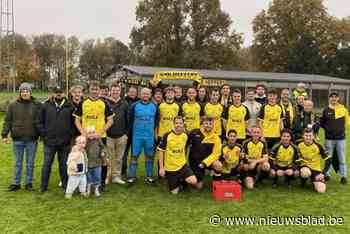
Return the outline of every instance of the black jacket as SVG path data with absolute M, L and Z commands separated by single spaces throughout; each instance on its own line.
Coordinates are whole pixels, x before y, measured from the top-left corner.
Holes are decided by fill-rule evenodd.
M 74 123 L 73 126 L 73 136 L 76 137 L 80 135 L 81 135 L 79 130 L 78 129 L 75 125 Z M 81 103 L 76 103 L 72 101 L 74 100 L 70 99 L 70 101 L 72 104 L 74 108 L 74 112 L 75 111 L 80 107 L 78 106 L 82 103 L 83 99 L 83 97 L 80 102 Z
M 265 96 L 263 97 L 255 97 L 255 101 L 261 104 L 262 105 L 267 104 L 267 97 Z
M 134 99 L 132 99 L 128 96 L 126 96 L 125 99 L 126 102 L 128 103 L 129 107 L 134 103 L 138 101 L 139 100 L 141 100 L 137 97 Z
M 42 104 L 38 102 L 33 98 L 29 100 L 24 100 L 20 98 L 15 101 L 9 105 L 5 118 L 3 126 L 2 135 L 3 138 L 7 137 L 10 132 L 13 140 L 24 141 L 33 140 L 37 140 L 39 136 L 39 132 L 36 126 L 35 121 L 37 116 L 40 112 Z
M 294 127 L 293 128 L 296 139 L 298 139 L 302 138 L 303 132 L 305 128 L 308 128 L 308 125 L 312 125 L 312 127 L 313 131 L 317 134 L 318 133 L 320 128 L 319 123 L 319 122 L 316 115 L 312 112 L 308 112 L 302 111 L 303 112 L 298 112 L 295 117 L 294 123 Z
M 37 126 L 39 130 L 40 134 L 44 139 L 44 143 L 50 146 L 59 146 L 69 144 L 73 136 L 74 132 L 74 119 L 72 115 L 74 108 L 73 104 L 66 99 L 64 99 L 64 103 L 58 106 L 54 100 L 55 99 L 48 99 L 44 104 L 40 114 L 38 115 Z
M 325 132 L 325 138 L 329 140 L 344 140 L 346 135 L 346 122 L 347 124 L 348 113 L 345 107 L 341 105 L 340 105 L 335 108 L 344 109 L 344 115 L 342 116 L 338 116 L 336 119 L 335 110 L 335 109 L 328 107 L 323 110 L 321 120 L 321 127 L 324 128 Z
M 190 146 L 189 157 L 189 162 L 191 166 L 196 166 L 201 163 L 204 163 L 208 167 L 216 160 L 220 160 L 222 145 L 221 140 L 218 135 L 212 133 L 204 134 L 201 129 L 193 129 L 188 135 L 188 142 Z
M 126 100 L 121 99 L 117 102 L 114 101 L 110 99 L 107 102 L 110 108 L 115 115 L 114 116 L 113 121 L 114 119 L 113 124 L 109 130 L 107 132 L 107 136 L 113 138 L 118 138 L 128 133 L 128 114 L 129 106 Z

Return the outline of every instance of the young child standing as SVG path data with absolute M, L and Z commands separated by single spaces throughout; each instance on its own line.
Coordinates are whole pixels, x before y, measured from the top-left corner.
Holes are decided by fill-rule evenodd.
M 91 193 L 91 191 L 94 191 L 95 196 L 98 197 L 100 196 L 101 176 L 102 165 L 105 160 L 106 156 L 106 151 L 105 146 L 100 138 L 96 135 L 96 131 L 94 126 L 88 126 L 86 130 L 87 136 L 87 140 L 86 149 L 88 160 L 88 166 L 87 179 L 88 183 L 87 188 L 87 195 L 89 196 Z
M 68 180 L 65 196 L 68 200 L 71 198 L 74 191 L 79 186 L 79 190 L 82 196 L 87 196 L 86 190 L 87 180 L 86 174 L 88 161 L 85 150 L 86 142 L 86 136 L 80 136 L 76 138 L 76 143 L 73 147 L 71 152 L 68 157 L 67 164 L 67 172 L 69 177 Z

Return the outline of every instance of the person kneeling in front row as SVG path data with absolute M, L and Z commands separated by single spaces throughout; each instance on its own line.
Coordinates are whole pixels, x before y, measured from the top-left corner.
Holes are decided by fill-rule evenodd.
M 221 155 L 221 151 L 222 145 L 220 137 L 215 133 L 213 128 L 214 124 L 214 119 L 205 116 L 202 120 L 202 126 L 200 129 L 196 129 L 192 130 L 189 134 L 189 143 L 190 147 L 189 158 L 189 164 L 192 170 L 196 176 L 198 181 L 196 185 L 197 189 L 203 189 L 203 181 L 205 174 L 206 169 L 212 170 L 214 174 L 212 179 L 216 179 L 216 176 L 219 176 L 222 169 L 222 164 L 219 160 Z
M 323 170 L 321 164 L 322 159 L 325 160 L 325 164 L 324 168 L 327 168 L 331 162 L 331 157 L 324 149 L 320 144 L 314 141 L 314 134 L 312 129 L 304 129 L 303 137 L 303 141 L 296 143 L 300 151 L 300 175 L 301 179 L 302 187 L 304 187 L 307 180 L 310 178 L 313 183 L 315 190 L 319 193 L 324 193 L 326 190 L 326 186 L 324 178 Z
M 292 143 L 292 132 L 288 129 L 284 129 L 281 133 L 281 142 L 273 147 L 271 153 L 271 164 L 270 177 L 273 178 L 273 182 L 272 187 L 276 187 L 278 182 L 278 178 L 284 177 L 284 181 L 286 186 L 290 187 L 290 183 L 291 179 L 297 172 L 299 153 L 297 146 Z
M 245 186 L 249 189 L 253 189 L 255 185 L 256 186 L 263 181 L 263 178 L 267 177 L 268 172 L 270 169 L 270 165 L 268 161 L 268 156 L 266 143 L 261 140 L 261 128 L 256 126 L 251 129 L 252 138 L 244 142 L 243 147 L 244 158 L 243 160 L 244 164 L 243 164 L 242 168 Z
M 174 119 L 174 129 L 164 135 L 158 148 L 159 154 L 159 175 L 167 179 L 170 192 L 174 194 L 178 193 L 181 185 L 185 182 L 192 185 L 197 185 L 197 179 L 190 167 L 186 163 L 186 156 L 188 141 L 188 135 L 184 131 L 184 122 L 183 117 L 179 116 Z
M 242 149 L 241 145 L 237 144 L 237 134 L 236 130 L 232 129 L 228 131 L 228 136 L 227 134 L 228 140 L 227 145 L 224 145 L 222 149 L 222 155 L 220 159 L 222 163 L 222 169 L 221 171 L 222 179 L 226 179 L 231 180 L 231 179 L 236 180 L 240 182 L 240 168 L 242 164 L 243 158 L 241 153 Z

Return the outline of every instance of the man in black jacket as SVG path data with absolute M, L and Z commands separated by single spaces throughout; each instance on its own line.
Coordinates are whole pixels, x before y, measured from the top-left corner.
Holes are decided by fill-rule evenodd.
M 32 188 L 33 175 L 37 145 L 37 140 L 39 136 L 39 132 L 35 126 L 35 119 L 39 112 L 40 112 L 41 104 L 34 99 L 31 95 L 31 86 L 27 83 L 22 83 L 20 86 L 20 95 L 18 99 L 9 105 L 3 125 L 2 136 L 3 141 L 6 145 L 10 143 L 8 136 L 9 132 L 13 141 L 13 149 L 15 158 L 14 177 L 13 184 L 9 185 L 8 191 L 15 191 L 20 189 L 20 184 L 21 180 L 24 152 L 26 152 L 26 174 L 25 189 L 30 191 Z
M 346 153 L 345 149 L 346 141 L 345 142 L 346 134 L 346 126 L 350 124 L 348 109 L 339 103 L 339 96 L 337 92 L 331 92 L 329 96 L 329 106 L 325 108 L 322 113 L 321 122 L 321 126 L 325 131 L 325 147 L 329 154 L 333 156 L 333 154 L 335 151 L 338 158 L 338 163 L 341 180 L 340 182 L 345 185 L 347 184 L 347 174 Z M 326 181 L 330 179 L 330 165 L 324 168 L 325 179 Z
M 59 172 L 63 188 L 66 188 L 68 178 L 67 173 L 67 168 L 66 164 L 70 148 L 70 142 L 73 136 L 73 119 L 72 114 L 74 110 L 74 107 L 65 96 L 63 89 L 60 87 L 55 87 L 53 90 L 53 97 L 46 101 L 44 104 L 40 114 L 38 115 L 37 126 L 44 141 L 44 162 L 42 168 L 40 192 L 45 192 L 48 186 L 51 170 L 55 155 L 58 154 Z
M 111 110 L 114 114 L 114 120 L 112 125 L 107 132 L 107 145 L 108 149 L 111 154 L 111 165 L 112 183 L 125 184 L 121 177 L 122 171 L 123 157 L 126 147 L 127 143 L 128 123 L 128 111 L 129 107 L 127 102 L 121 98 L 121 87 L 114 83 L 111 87 L 111 95 L 108 101 L 109 106 Z

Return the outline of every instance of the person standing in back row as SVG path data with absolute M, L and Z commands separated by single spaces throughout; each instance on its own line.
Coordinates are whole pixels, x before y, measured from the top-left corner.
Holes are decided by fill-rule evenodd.
M 330 156 L 333 156 L 333 152 L 336 150 L 337 155 L 338 159 L 339 169 L 341 178 L 340 182 L 345 185 L 347 184 L 347 175 L 346 152 L 345 148 L 346 144 L 346 126 L 349 126 L 350 123 L 348 110 L 341 104 L 339 102 L 339 96 L 337 92 L 331 92 L 329 96 L 329 106 L 325 108 L 322 113 L 321 121 L 321 125 L 325 132 L 325 146 Z M 325 169 L 325 181 L 330 180 L 330 164 Z
M 249 89 L 247 90 L 246 95 L 246 100 L 242 104 L 248 108 L 249 112 L 249 117 L 250 117 L 247 123 L 247 132 L 248 138 L 251 137 L 251 131 L 252 127 L 257 125 L 257 118 L 260 111 L 262 105 L 256 101 L 255 100 L 255 94 L 256 96 L 255 89 Z
M 283 121 L 284 125 L 282 126 L 287 129 L 291 129 L 293 128 L 293 124 L 295 120 L 295 109 L 289 98 L 290 94 L 290 93 L 289 89 L 286 88 L 281 91 L 281 100 L 280 104 L 283 110 L 284 115 L 284 119 Z
M 53 162 L 56 154 L 58 155 L 59 171 L 63 189 L 66 189 L 68 179 L 67 170 L 67 165 L 66 165 L 74 132 L 72 114 L 74 110 L 74 106 L 67 99 L 62 88 L 58 86 L 53 89 L 53 97 L 47 100 L 44 104 L 40 114 L 38 116 L 37 127 L 44 140 L 44 161 L 42 169 L 40 192 L 44 192 L 47 191 Z
M 280 133 L 283 128 L 283 110 L 281 106 L 277 102 L 277 92 L 274 90 L 269 90 L 268 95 L 268 103 L 265 105 L 263 105 L 259 114 L 258 120 L 259 127 L 262 129 L 263 137 L 266 141 L 268 151 L 270 151 L 274 145 L 280 141 Z
M 128 160 L 129 152 L 131 147 L 132 139 L 132 132 L 128 131 L 127 136 L 128 138 L 126 148 L 123 157 L 122 171 L 122 175 L 126 177 L 127 175 Z M 125 99 L 128 104 L 129 108 L 136 102 L 139 101 L 138 92 L 137 87 L 133 86 L 130 86 L 128 89 Z M 129 128 L 128 130 L 130 130 Z
M 121 178 L 122 174 L 122 169 L 123 157 L 127 143 L 128 137 L 127 138 L 128 128 L 128 112 L 129 108 L 128 104 L 125 100 L 121 98 L 121 87 L 117 84 L 112 84 L 110 91 L 111 95 L 108 101 L 109 105 L 111 109 L 114 114 L 114 118 L 113 124 L 107 132 L 107 145 L 108 149 L 111 154 L 111 164 L 112 183 L 125 184 L 125 181 Z
M 225 84 L 223 85 L 222 86 L 220 92 L 221 92 L 221 96 L 220 101 L 221 105 L 225 108 L 229 108 L 227 107 L 232 104 L 232 100 L 231 93 L 230 85 L 229 84 Z
M 147 88 L 143 88 L 141 91 L 141 100 L 133 104 L 130 109 L 129 118 L 129 128 L 131 129 L 133 138 L 132 139 L 132 148 L 131 146 L 132 155 L 128 172 L 128 184 L 131 185 L 136 182 L 136 175 L 137 169 L 138 159 L 142 152 L 143 149 L 145 158 L 145 168 L 146 176 L 145 183 L 148 185 L 155 185 L 155 180 L 153 177 L 153 165 L 155 145 L 155 141 L 157 138 L 157 129 L 158 121 L 157 117 L 159 116 L 158 111 L 158 106 L 151 101 L 151 90 Z
M 184 121 L 186 131 L 189 132 L 200 127 L 201 117 L 203 112 L 201 106 L 196 100 L 197 94 L 197 90 L 192 87 L 187 90 L 187 100 L 186 102 L 182 104 L 180 112 L 183 117 L 185 122 Z
M 8 136 L 9 132 L 13 141 L 13 150 L 15 158 L 14 173 L 13 183 L 8 187 L 8 191 L 15 191 L 20 189 L 24 151 L 26 154 L 26 174 L 25 189 L 29 191 L 33 189 L 32 185 L 36 151 L 37 147 L 37 140 L 39 136 L 39 132 L 35 125 L 36 116 L 41 112 L 41 104 L 32 97 L 32 90 L 30 84 L 26 83 L 22 83 L 19 88 L 19 98 L 9 105 L 4 121 L 2 133 L 2 139 L 5 144 L 11 143 Z
M 106 145 L 107 137 L 106 133 L 113 123 L 114 113 L 110 109 L 107 103 L 105 98 L 100 98 L 100 85 L 98 81 L 90 81 L 89 88 L 90 96 L 83 101 L 79 107 L 74 113 L 73 115 L 75 118 L 75 125 L 79 130 L 81 134 L 86 136 L 86 129 L 89 125 L 95 127 L 96 134 L 95 139 L 101 138 L 102 142 Z M 105 187 L 106 177 L 107 179 L 108 166 L 103 164 L 101 172 L 101 190 L 106 191 Z
M 247 121 L 248 121 L 250 117 L 248 108 L 241 103 L 241 92 L 239 89 L 235 89 L 232 94 L 233 98 L 233 104 L 229 106 L 226 110 L 224 114 L 224 120 L 225 118 L 224 124 L 226 128 L 226 137 L 228 136 L 228 132 L 233 129 L 237 132 L 236 133 L 237 143 L 242 145 L 246 138 L 247 126 Z
M 266 91 L 266 87 L 264 85 L 260 84 L 259 83 L 256 87 L 256 93 L 255 100 L 262 105 L 266 104 L 267 102 Z
M 84 91 L 83 87 L 80 85 L 75 85 L 70 88 L 70 101 L 73 105 L 75 109 L 75 111 L 78 109 L 84 99 L 84 95 L 83 91 Z M 73 146 L 75 142 L 75 138 L 79 136 L 80 134 L 79 130 L 77 129 L 75 125 L 74 126 L 74 130 L 72 142 L 72 144 Z
M 224 111 L 224 110 L 223 106 L 219 103 L 220 95 L 220 91 L 217 89 L 212 89 L 210 93 L 210 102 L 204 105 L 204 115 L 213 119 L 214 121 L 214 132 L 223 139 L 225 139 L 225 134 L 222 134 L 222 119 Z

